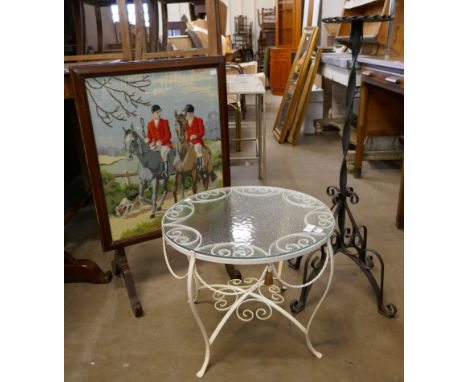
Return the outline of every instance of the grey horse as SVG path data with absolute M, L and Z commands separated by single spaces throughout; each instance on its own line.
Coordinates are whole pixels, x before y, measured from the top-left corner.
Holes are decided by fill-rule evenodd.
M 130 129 L 121 128 L 124 130 L 124 142 L 127 160 L 132 160 L 134 155 L 138 158 L 139 162 L 137 171 L 140 182 L 139 196 L 141 201 L 152 205 L 152 209 L 150 218 L 154 218 L 156 211 L 160 210 L 168 192 L 168 177 L 163 177 L 163 162 L 160 152 L 156 150 L 151 150 L 145 140 L 134 129 L 132 124 Z M 168 155 L 168 174 L 174 174 L 174 164 L 175 153 L 172 148 Z M 144 198 L 144 191 L 149 183 L 152 187 L 152 195 L 151 200 Z M 160 180 L 162 180 L 164 192 L 161 201 L 158 206 L 157 201 Z

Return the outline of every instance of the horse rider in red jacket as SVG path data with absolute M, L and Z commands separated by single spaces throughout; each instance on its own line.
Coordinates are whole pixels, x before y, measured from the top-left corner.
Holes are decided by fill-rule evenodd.
M 203 154 L 202 150 L 204 145 L 203 137 L 205 133 L 205 129 L 203 121 L 201 118 L 194 116 L 194 108 L 192 104 L 187 104 L 184 109 L 186 118 L 188 123 L 186 133 L 188 142 L 193 145 L 196 154 L 197 160 L 197 169 L 200 173 L 203 169 Z
M 163 170 L 162 177 L 169 177 L 168 170 L 168 155 L 172 147 L 171 134 L 168 120 L 161 118 L 161 114 L 162 110 L 159 105 L 153 105 L 151 109 L 152 114 L 153 118 L 147 125 L 147 136 L 146 141 L 149 145 L 151 150 L 156 150 L 160 152 L 163 162 Z

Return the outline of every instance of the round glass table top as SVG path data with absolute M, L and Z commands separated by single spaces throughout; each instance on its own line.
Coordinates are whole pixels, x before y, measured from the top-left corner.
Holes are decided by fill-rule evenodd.
M 259 264 L 286 260 L 309 253 L 323 245 L 334 230 L 335 220 L 329 208 L 319 200 L 309 195 L 288 189 L 260 186 L 242 186 L 215 189 L 195 194 L 171 206 L 164 215 L 162 222 L 162 231 L 167 244 L 186 255 L 194 251 L 197 258 L 228 264 Z

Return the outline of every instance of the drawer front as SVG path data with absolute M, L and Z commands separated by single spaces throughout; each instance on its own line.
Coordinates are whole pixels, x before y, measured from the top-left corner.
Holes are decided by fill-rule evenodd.
M 275 58 L 281 58 L 290 59 L 291 57 L 291 50 L 288 49 L 288 50 L 271 49 L 270 52 L 270 57 Z
M 283 95 L 287 82 L 291 67 L 290 59 L 271 57 L 270 64 L 270 85 L 273 95 Z
M 360 72 L 361 76 L 361 81 L 374 85 L 382 87 L 395 92 L 403 94 L 404 92 L 404 75 L 398 74 L 393 73 L 372 68 L 362 67 Z

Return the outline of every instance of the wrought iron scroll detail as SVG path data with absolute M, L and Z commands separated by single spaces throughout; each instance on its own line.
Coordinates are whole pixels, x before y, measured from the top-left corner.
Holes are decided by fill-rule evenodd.
M 366 16 L 336 17 L 323 19 L 323 23 L 346 23 L 351 22 L 351 30 L 349 44 L 352 54 L 352 64 L 346 94 L 346 117 L 342 139 L 342 146 L 343 158 L 341 164 L 339 178 L 339 186 L 329 186 L 326 191 L 331 198 L 332 205 L 331 209 L 337 222 L 336 228 L 331 239 L 334 253 L 343 253 L 357 265 L 367 278 L 373 290 L 376 297 L 378 312 L 389 318 L 395 318 L 397 311 L 395 304 L 384 304 L 384 262 L 381 255 L 377 251 L 367 248 L 367 228 L 357 223 L 351 211 L 349 204 L 355 204 L 359 203 L 359 197 L 352 187 L 348 187 L 347 180 L 346 156 L 349 149 L 353 103 L 356 90 L 356 68 L 357 58 L 362 46 L 363 34 L 363 22 L 375 22 L 390 21 L 394 16 L 383 15 L 385 16 Z M 303 283 L 313 279 L 321 270 L 325 262 L 325 245 L 307 256 L 304 264 Z M 301 289 L 301 294 L 298 300 L 291 301 L 290 308 L 293 313 L 298 313 L 304 309 L 312 284 Z M 287 262 L 292 269 L 299 269 L 302 257 Z M 381 271 L 378 277 L 374 276 L 374 267 L 377 262 Z

